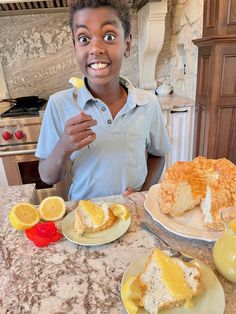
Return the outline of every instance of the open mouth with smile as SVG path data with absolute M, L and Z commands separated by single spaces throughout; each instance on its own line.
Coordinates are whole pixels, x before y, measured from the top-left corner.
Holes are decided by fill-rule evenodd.
M 101 62 L 97 63 L 93 63 L 89 64 L 89 68 L 90 67 L 94 70 L 100 70 L 105 68 L 109 66 L 109 65 L 108 63 L 104 63 Z
M 110 64 L 111 63 L 105 62 L 92 62 L 94 63 L 90 63 L 88 64 L 88 68 L 90 72 L 90 73 L 103 74 L 101 75 L 107 74 Z

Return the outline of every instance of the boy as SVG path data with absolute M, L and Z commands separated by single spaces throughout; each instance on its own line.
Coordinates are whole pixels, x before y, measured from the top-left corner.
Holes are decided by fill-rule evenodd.
M 123 57 L 129 57 L 131 42 L 129 6 L 126 0 L 74 0 L 69 4 L 70 14 L 70 23 L 77 62 L 84 76 L 84 85 L 81 89 L 74 88 L 59 92 L 51 96 L 46 109 L 36 152 L 36 156 L 40 158 L 39 169 L 41 179 L 48 184 L 53 184 L 63 179 L 69 162 L 71 163 L 71 170 L 72 182 L 69 193 L 69 199 L 74 200 L 119 194 L 128 194 L 142 189 L 147 191 L 151 185 L 157 182 L 160 175 L 160 164 L 170 149 L 169 141 L 156 96 L 150 93 L 134 88 L 129 81 L 119 76 Z

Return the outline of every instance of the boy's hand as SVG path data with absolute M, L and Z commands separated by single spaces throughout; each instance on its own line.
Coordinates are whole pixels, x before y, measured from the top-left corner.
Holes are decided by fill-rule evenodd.
M 93 119 L 90 115 L 88 115 L 83 112 L 81 112 L 81 113 L 70 119 L 66 122 L 64 132 L 61 138 L 61 143 L 63 147 L 66 152 L 71 153 L 84 147 L 88 145 L 94 141 L 96 137 L 96 134 L 92 131 L 91 127 L 97 124 L 97 121 Z
M 127 196 L 135 192 L 132 188 L 128 187 L 123 193 L 124 196 Z

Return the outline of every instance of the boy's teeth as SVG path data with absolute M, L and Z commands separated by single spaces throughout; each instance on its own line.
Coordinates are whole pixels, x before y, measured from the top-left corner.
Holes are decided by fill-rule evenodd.
M 95 63 L 90 65 L 92 66 L 91 67 L 94 69 L 101 69 L 106 67 L 108 65 L 104 63 Z

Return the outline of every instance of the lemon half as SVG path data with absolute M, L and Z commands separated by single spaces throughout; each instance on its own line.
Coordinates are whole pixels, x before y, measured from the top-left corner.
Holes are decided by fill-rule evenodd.
M 29 203 L 18 203 L 12 207 L 9 216 L 9 220 L 11 224 L 15 229 L 19 230 L 23 230 L 31 228 L 39 222 L 40 218 L 38 210 L 31 204 Z
M 63 198 L 56 196 L 52 196 L 44 199 L 40 204 L 39 209 L 39 213 L 41 218 L 46 221 L 54 221 L 58 220 L 64 216 L 66 210 L 66 206 L 64 201 Z

